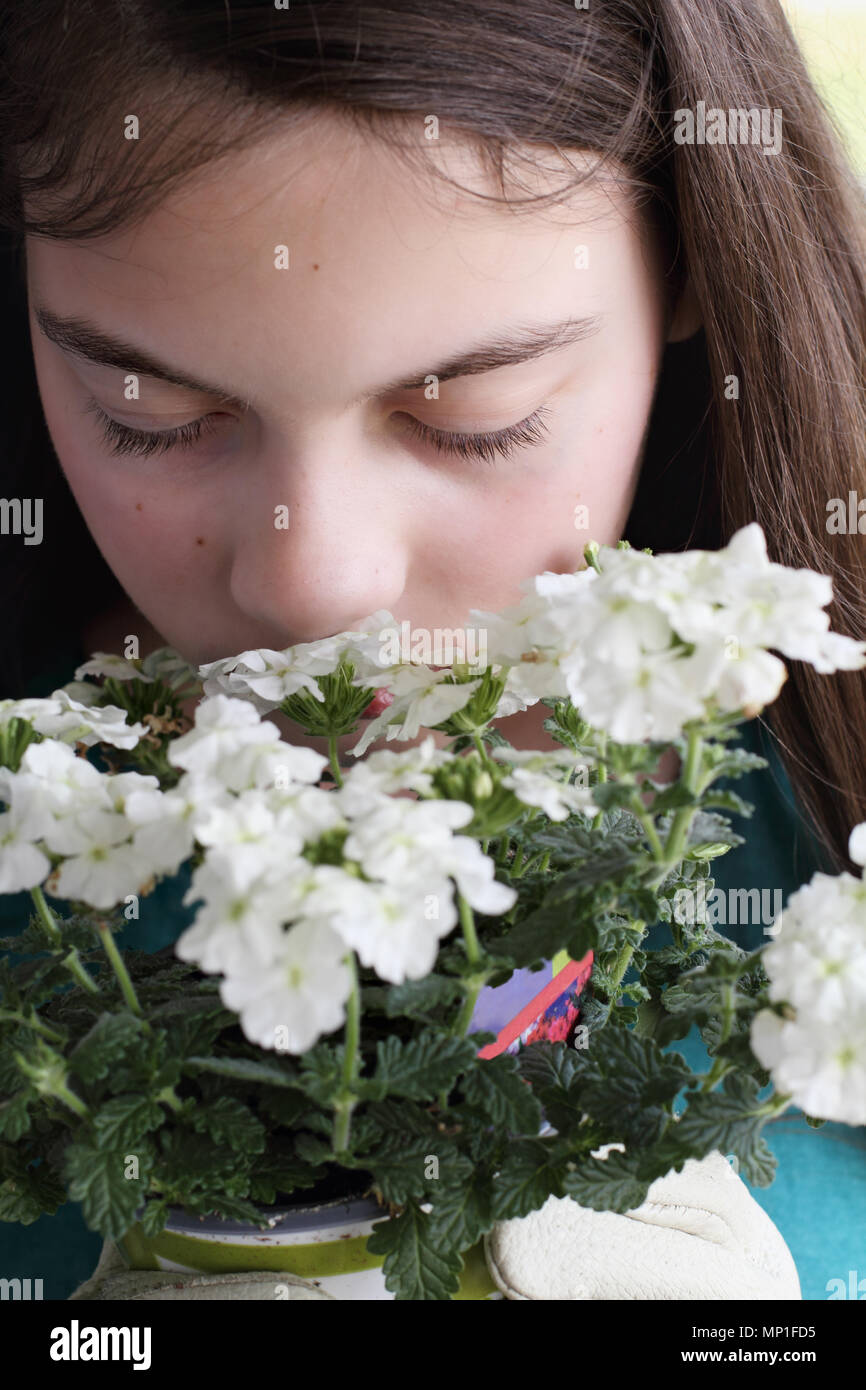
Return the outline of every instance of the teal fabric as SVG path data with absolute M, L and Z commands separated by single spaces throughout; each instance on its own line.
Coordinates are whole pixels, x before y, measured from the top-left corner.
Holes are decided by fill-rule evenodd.
M 800 1112 L 787 1113 L 767 1127 L 766 1135 L 780 1166 L 770 1188 L 750 1190 L 776 1224 L 790 1248 L 798 1270 L 804 1299 L 828 1299 L 828 1284 L 836 1278 L 853 1290 L 866 1274 L 866 1129 L 829 1123 L 816 1132 L 808 1128 Z M 771 768 L 754 773 L 736 783 L 736 790 L 756 807 L 753 819 L 739 827 L 749 840 L 714 863 L 714 877 L 720 889 L 780 889 L 784 898 L 822 865 L 781 766 L 757 721 L 744 727 L 744 745 L 771 758 Z M 25 1227 L 0 1222 L 0 1277 L 42 1278 L 45 1298 L 63 1299 L 94 1270 L 101 1247 L 101 1238 L 86 1229 L 77 1206 L 68 1203 L 52 1216 Z M 184 870 L 141 901 L 141 920 L 130 923 L 118 939 L 123 946 L 154 951 L 174 940 L 194 916 L 194 908 L 184 908 L 181 901 L 189 882 L 189 870 Z M 32 683 L 26 694 L 41 697 L 72 678 L 74 668 L 87 656 L 75 642 L 57 655 L 53 669 Z M 10 935 L 26 922 L 31 907 L 28 893 L 0 896 L 0 931 Z M 718 927 L 746 948 L 753 948 L 765 940 L 762 921 Z M 683 1053 L 694 1068 L 706 1069 L 706 1054 L 697 1031 L 669 1047 Z M 649 937 L 650 948 L 663 944 L 663 928 L 656 927 Z

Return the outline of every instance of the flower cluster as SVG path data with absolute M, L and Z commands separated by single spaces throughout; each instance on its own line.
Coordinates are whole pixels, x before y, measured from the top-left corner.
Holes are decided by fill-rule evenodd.
M 866 1125 L 866 881 L 846 872 L 834 877 L 818 872 L 809 883 L 792 894 L 776 925 L 776 937 L 761 956 L 770 980 L 769 998 L 781 1009 L 762 1009 L 752 1021 L 751 1046 L 757 1058 L 772 1074 L 775 1084 L 809 1115 L 851 1124 Z M 848 851 L 853 861 L 866 866 L 866 822 L 852 830 Z
M 110 775 L 101 772 L 65 744 L 50 738 L 26 747 L 18 770 L 0 769 L 0 795 L 9 808 L 0 815 L 0 891 L 8 893 L 36 887 L 50 877 L 51 892 L 103 909 L 116 905 L 129 894 L 141 892 L 157 872 L 176 872 L 184 853 L 153 853 L 156 846 L 140 833 L 134 807 L 137 797 L 161 796 L 157 778 L 133 772 Z
M 762 529 L 754 523 L 737 532 L 727 547 L 715 552 L 693 551 L 655 556 L 628 548 L 595 547 L 589 549 L 590 567 L 571 575 L 540 574 L 523 587 L 528 591 L 517 606 L 499 615 L 472 610 L 472 621 L 487 626 L 489 657 L 510 670 L 498 714 L 509 714 L 551 694 L 568 695 L 586 722 L 622 743 L 676 738 L 688 723 L 739 710 L 752 716 L 777 697 L 786 676 L 785 665 L 773 652 L 811 663 L 820 673 L 866 665 L 866 644 L 829 631 L 830 578 L 805 570 L 793 570 L 768 560 Z
M 424 977 L 434 967 L 439 941 L 458 924 L 455 889 L 474 910 L 494 915 L 508 911 L 516 897 L 514 890 L 494 879 L 494 865 L 471 836 L 456 834 L 473 818 L 473 807 L 457 800 L 411 800 L 391 793 L 429 790 L 431 769 L 450 758 L 434 749 L 432 738 L 401 756 L 383 751 L 349 771 L 341 788 L 328 790 L 317 785 L 327 759 L 318 753 L 281 742 L 248 703 L 217 694 L 199 705 L 194 729 L 174 743 L 169 757 L 187 773 L 168 798 L 193 808 L 188 823 L 205 854 L 184 901 L 205 903 L 177 945 L 177 955 L 223 977 L 223 1002 L 239 1013 L 246 1036 L 264 1047 L 302 1052 L 343 1022 L 345 1004 L 352 987 L 351 953 L 391 984 Z M 210 810 L 203 810 L 207 786 Z

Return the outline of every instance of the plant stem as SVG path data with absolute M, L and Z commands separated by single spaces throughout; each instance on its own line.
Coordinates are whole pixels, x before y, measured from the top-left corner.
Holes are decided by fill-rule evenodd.
M 481 972 L 465 980 L 465 997 L 452 1030 L 455 1036 L 465 1036 L 473 1015 L 479 994 L 487 979 L 486 973 Z M 467 959 L 472 964 L 479 964 L 481 957 L 481 951 L 477 936 L 472 909 L 463 896 L 458 892 L 457 900 Z
M 334 1152 L 339 1154 L 347 1149 L 349 1139 L 351 1116 L 357 1101 L 353 1088 L 357 1075 L 359 1059 L 360 1033 L 360 993 L 356 962 L 354 952 L 350 952 L 344 959 L 352 975 L 352 986 L 346 1007 L 345 1040 L 345 1051 L 343 1071 L 343 1088 L 335 1101 L 335 1120 L 332 1145 Z
M 89 974 L 80 959 L 76 948 L 72 947 L 61 963 L 72 975 L 77 982 L 88 992 L 94 995 L 102 993 L 98 984 Z
M 96 927 L 107 956 L 114 970 L 126 1003 L 131 1012 L 141 1019 L 146 1032 L 150 1032 L 150 1026 L 145 1019 L 133 985 L 125 965 L 109 928 L 103 921 L 97 920 Z
M 52 912 L 47 903 L 41 886 L 37 885 L 30 890 L 32 900 L 36 908 L 37 915 L 41 924 L 54 945 L 58 946 L 62 944 L 62 934 Z
M 600 760 L 597 764 L 598 770 L 598 782 L 603 783 L 607 781 L 607 769 L 604 760 L 607 739 L 605 733 L 600 733 L 598 737 L 598 749 L 600 756 Z M 601 809 L 593 819 L 592 828 L 597 829 L 600 827 L 604 813 Z
M 613 970 L 611 982 L 611 1002 L 613 1002 L 619 985 L 630 964 L 636 945 L 627 942 L 620 951 Z M 634 926 L 642 929 L 646 923 L 636 919 Z
M 343 787 L 343 780 L 340 768 L 337 744 L 337 735 L 332 732 L 328 737 L 330 766 L 333 774 L 336 785 L 339 787 Z
M 42 1021 L 35 1013 L 29 1018 L 20 1012 L 13 1010 L 0 1010 L 0 1021 L 17 1022 L 24 1026 L 32 1029 L 52 1041 L 61 1043 L 65 1041 L 65 1035 L 53 1029 Z
M 490 771 L 497 771 L 495 763 L 491 760 L 487 751 L 480 733 L 476 731 L 472 736 L 474 744 L 485 767 Z
M 52 1091 L 53 1095 L 76 1113 L 80 1117 L 86 1120 L 91 1119 L 91 1113 L 86 1104 L 77 1096 L 62 1082 L 58 1082 Z
M 694 813 L 694 807 L 682 807 L 675 813 L 665 848 L 665 858 L 670 868 L 681 859 Z M 687 790 L 693 794 L 697 792 L 697 782 L 702 760 L 703 743 L 700 732 L 697 728 L 690 728 L 688 732 L 687 754 L 682 776 L 682 780 Z
M 640 799 L 640 794 L 635 788 L 630 808 L 642 826 L 650 846 L 654 860 L 660 863 L 665 862 L 665 851 L 653 821 Z

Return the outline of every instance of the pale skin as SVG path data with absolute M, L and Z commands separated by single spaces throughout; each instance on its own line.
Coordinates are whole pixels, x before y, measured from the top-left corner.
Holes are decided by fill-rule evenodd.
M 659 248 L 622 193 L 594 181 L 554 208 L 526 213 L 477 202 L 410 168 L 392 151 L 322 116 L 311 135 L 278 134 L 185 185 L 135 227 L 82 243 L 28 237 L 26 249 L 33 352 L 46 420 L 60 463 L 89 529 L 129 599 L 120 609 L 94 617 L 82 632 L 87 650 L 121 651 L 128 634 L 138 635 L 141 653 L 168 644 L 197 664 L 258 647 L 280 649 L 349 629 L 378 608 L 430 630 L 465 625 L 471 608 L 498 610 L 519 600 L 521 581 L 538 573 L 579 568 L 587 540 L 613 544 L 623 532 L 640 471 L 644 439 L 665 343 L 693 334 L 699 323 L 689 291 L 672 306 L 662 277 Z M 122 355 L 110 366 L 48 340 L 38 310 L 129 344 L 170 371 L 216 389 L 194 390 L 135 370 Z M 446 379 L 439 368 L 516 328 L 546 330 L 565 321 L 584 325 L 542 355 Z M 438 432 L 495 433 L 520 424 L 543 406 L 547 429 L 540 445 L 524 443 L 493 463 L 447 454 L 414 434 L 413 421 Z M 212 428 L 191 448 L 115 457 L 87 403 L 91 399 L 121 426 L 154 434 L 206 418 Z M 442 139 L 429 154 L 463 182 L 493 193 L 463 145 Z M 501 723 L 516 747 L 550 747 L 540 705 Z M 437 385 L 394 388 L 391 382 L 439 376 Z M 320 746 L 275 714 L 287 737 Z M 288 530 L 274 525 L 277 508 L 288 508 Z M 138 399 L 127 399 L 129 373 L 137 379 Z M 561 181 L 562 168 L 551 153 L 550 175 Z

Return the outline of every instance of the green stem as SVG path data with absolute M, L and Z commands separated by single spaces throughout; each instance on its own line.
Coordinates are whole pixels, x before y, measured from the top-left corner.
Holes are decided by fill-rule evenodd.
M 599 761 L 597 762 L 598 772 L 598 782 L 603 783 L 607 781 L 607 769 L 604 761 L 607 739 L 605 733 L 599 733 L 598 738 L 598 743 Z M 600 810 L 593 819 L 592 828 L 597 830 L 600 826 L 603 818 L 604 812 Z
M 150 1026 L 145 1019 L 133 985 L 112 933 L 104 922 L 98 920 L 96 927 L 104 949 L 118 980 L 125 1001 L 130 1011 L 142 1020 L 145 1031 L 150 1032 Z
M 84 989 L 91 994 L 96 995 L 101 993 L 99 985 L 89 974 L 81 961 L 76 948 L 72 947 L 61 963 Z
M 635 789 L 630 806 L 631 810 L 642 826 L 650 846 L 655 861 L 660 863 L 665 862 L 665 851 L 653 821 L 640 799 L 640 793 Z
M 91 1113 L 86 1104 L 63 1083 L 59 1083 L 52 1089 L 52 1094 L 55 1096 L 76 1113 L 79 1117 L 87 1120 L 91 1119 Z
M 336 785 L 339 787 L 343 787 L 343 780 L 340 767 L 337 745 L 337 735 L 331 732 L 328 737 L 330 766 L 333 774 Z
M 183 1103 L 175 1093 L 173 1087 L 167 1086 L 156 1095 L 156 1100 L 167 1104 L 176 1112 L 183 1110 Z
M 498 867 L 504 866 L 507 860 L 510 849 L 510 840 L 507 834 L 503 834 L 500 839 L 495 862 Z
M 58 946 L 62 944 L 62 934 L 52 912 L 47 903 L 41 886 L 37 885 L 30 890 L 39 920 L 54 945 Z
M 616 992 L 630 964 L 636 945 L 627 943 L 622 948 L 618 956 L 612 973 L 610 991 L 611 1003 L 616 999 Z M 643 928 L 645 923 L 637 919 L 633 925 L 638 928 Z
M 61 1043 L 65 1042 L 65 1035 L 53 1029 L 45 1023 L 35 1014 L 28 1018 L 28 1017 L 15 1010 L 0 1010 L 0 1021 L 17 1022 L 34 1030 L 52 1041 Z
M 461 1037 L 465 1036 L 471 1021 L 480 992 L 486 982 L 487 974 L 482 971 L 465 979 L 465 997 L 452 1029 L 452 1034 Z M 481 959 L 481 951 L 471 906 L 458 891 L 457 901 L 466 954 L 470 964 L 477 965 Z M 447 1094 L 445 1098 L 447 1105 Z
M 687 841 L 688 832 L 694 815 L 695 807 L 682 807 L 675 813 L 664 851 L 667 863 L 671 867 L 680 861 Z M 687 754 L 681 779 L 687 790 L 693 794 L 697 792 L 697 782 L 702 760 L 703 743 L 699 729 L 691 727 L 688 732 Z
M 360 1041 L 360 993 L 357 969 L 354 953 L 350 952 L 344 960 L 352 975 L 352 986 L 346 1007 L 345 1040 L 345 1051 L 343 1071 L 343 1089 L 334 1101 L 335 1119 L 332 1145 L 335 1153 L 339 1154 L 348 1148 L 351 1116 L 357 1102 L 353 1089 L 358 1070 Z
M 496 772 L 498 770 L 495 763 L 491 759 L 487 751 L 483 740 L 479 732 L 474 732 L 472 736 L 475 747 L 478 752 L 481 759 L 488 771 Z

